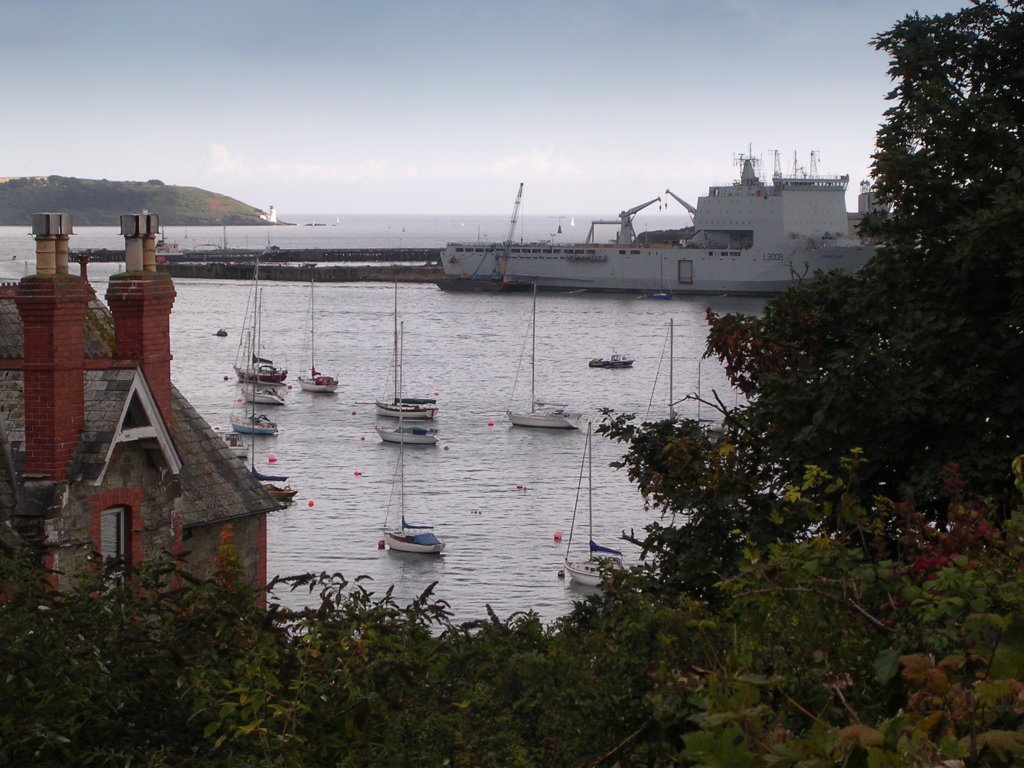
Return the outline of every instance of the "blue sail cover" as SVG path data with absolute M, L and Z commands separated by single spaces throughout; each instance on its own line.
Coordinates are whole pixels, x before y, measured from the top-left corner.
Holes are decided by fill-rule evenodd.
M 407 529 L 414 530 L 432 530 L 434 526 L 430 525 L 417 525 L 411 524 L 407 522 L 403 514 L 402 521 L 402 527 Z
M 259 472 L 255 467 L 251 467 L 251 474 L 258 480 L 262 482 L 283 482 L 287 480 L 287 476 L 281 476 L 265 475 Z
M 591 539 L 589 545 L 591 553 L 607 554 L 622 557 L 622 553 L 618 550 L 600 545 Z

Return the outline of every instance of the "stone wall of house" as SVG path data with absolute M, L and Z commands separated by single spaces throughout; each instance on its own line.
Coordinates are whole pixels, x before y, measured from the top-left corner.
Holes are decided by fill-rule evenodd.
M 90 483 L 74 483 L 69 488 L 69 496 L 59 516 L 49 522 L 48 540 L 63 542 L 54 551 L 53 566 L 69 576 L 79 572 L 94 554 L 100 551 L 100 518 L 103 510 L 120 505 L 129 510 L 129 558 L 130 562 L 155 561 L 175 551 L 181 535 L 181 525 L 174 511 L 181 492 L 178 477 L 171 474 L 160 459 L 159 451 L 146 449 L 144 442 L 129 442 L 116 445 L 101 486 Z
M 216 557 L 226 540 L 234 546 L 246 578 L 252 583 L 261 586 L 267 582 L 265 555 L 266 547 L 266 515 L 260 515 L 237 519 L 229 523 L 217 523 L 189 528 L 185 532 L 182 549 L 186 556 L 186 563 L 190 573 L 200 578 L 210 578 L 216 569 Z

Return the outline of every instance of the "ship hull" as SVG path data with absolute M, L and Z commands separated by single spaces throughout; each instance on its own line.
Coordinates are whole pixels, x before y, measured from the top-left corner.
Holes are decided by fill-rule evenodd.
M 670 291 L 674 294 L 717 295 L 722 294 L 764 296 L 776 295 L 822 271 L 852 272 L 861 268 L 874 253 L 874 247 L 865 245 L 828 245 L 768 251 L 754 248 L 736 250 L 672 246 L 639 247 L 614 244 L 579 244 L 554 246 L 548 242 L 513 247 L 506 257 L 504 250 L 477 244 L 449 244 L 441 255 L 447 283 L 462 286 L 476 282 L 467 276 L 467 265 L 481 273 L 502 272 L 520 285 L 537 284 L 538 289 L 561 291 L 585 291 L 647 293 L 653 290 Z

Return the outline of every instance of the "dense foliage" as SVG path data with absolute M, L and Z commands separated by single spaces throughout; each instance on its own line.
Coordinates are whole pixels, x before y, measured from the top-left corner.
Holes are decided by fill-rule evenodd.
M 963 759 L 965 765 L 1010 765 L 1024 759 L 1024 530 L 1021 513 L 999 529 L 988 503 L 969 497 L 950 475 L 949 530 L 940 532 L 906 504 L 887 511 L 903 520 L 902 557 L 885 559 L 850 543 L 872 533 L 881 516 L 846 497 L 833 513 L 845 520 L 845 533 L 744 549 L 735 577 L 722 581 L 718 607 L 661 594 L 644 571 L 618 573 L 603 592 L 548 628 L 530 613 L 452 625 L 446 605 L 427 592 L 407 606 L 337 574 L 301 577 L 280 585 L 310 591 L 315 608 L 257 610 L 226 540 L 216 580 L 193 584 L 170 563 L 121 577 L 116 570 L 96 570 L 69 593 L 53 592 L 35 566 L 17 557 L 0 558 L 0 655 L 0 765 L 278 766 L 417 765 L 482 766 L 782 766 L 817 765 L 932 766 L 940 759 Z M 825 512 L 827 500 L 851 483 L 855 461 L 844 478 L 810 470 L 802 484 L 788 488 L 781 515 L 795 508 Z
M 265 223 L 260 217 L 260 210 L 229 197 L 197 188 L 167 185 L 158 180 L 142 182 L 81 179 L 69 177 L 50 176 L 0 179 L 0 225 L 30 226 L 32 213 L 48 211 L 70 211 L 76 226 L 118 226 L 120 214 L 149 210 L 159 212 L 163 225 L 248 225 Z
M 909 16 L 875 42 L 890 54 L 896 87 L 875 160 L 879 192 L 893 210 L 870 226 L 887 245 L 861 276 L 823 276 L 774 300 L 761 317 L 710 316 L 709 352 L 720 357 L 749 403 L 726 414 L 720 431 L 688 421 L 636 424 L 627 417 L 609 418 L 600 431 L 628 446 L 621 464 L 664 519 L 635 538 L 647 555 L 644 567 L 609 574 L 605 588 L 549 627 L 530 612 L 455 625 L 430 588 L 408 606 L 340 574 L 309 575 L 274 585 L 309 591 L 314 608 L 261 610 L 241 581 L 229 537 L 214 581 L 194 584 L 171 562 L 122 575 L 114 569 L 82 574 L 75 590 L 56 594 L 28 559 L 0 557 L 0 765 L 420 766 L 1003 766 L 1024 764 L 1024 395 L 1019 384 L 1024 305 L 1021 242 L 1022 13 L 1020 3 L 985 1 L 943 18 Z

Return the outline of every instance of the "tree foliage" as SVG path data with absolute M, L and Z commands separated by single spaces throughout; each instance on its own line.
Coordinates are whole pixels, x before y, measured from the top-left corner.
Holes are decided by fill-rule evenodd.
M 810 463 L 832 468 L 853 448 L 862 449 L 868 462 L 861 472 L 865 496 L 878 492 L 913 498 L 939 515 L 944 507 L 939 472 L 953 462 L 976 489 L 1009 499 L 1009 461 L 1024 448 L 1024 390 L 1020 386 L 1021 361 L 1024 357 L 1024 244 L 1019 223 L 1024 219 L 1024 45 L 1024 13 L 1019 2 L 979 1 L 957 13 L 934 17 L 909 16 L 875 39 L 876 46 L 890 55 L 894 86 L 874 157 L 877 196 L 892 208 L 888 215 L 877 215 L 866 225 L 881 244 L 878 254 L 857 276 L 825 275 L 772 301 L 761 317 L 710 316 L 709 352 L 723 361 L 732 380 L 753 402 L 735 421 L 737 433 L 759 444 L 762 465 L 776 467 L 780 477 L 791 481 Z

